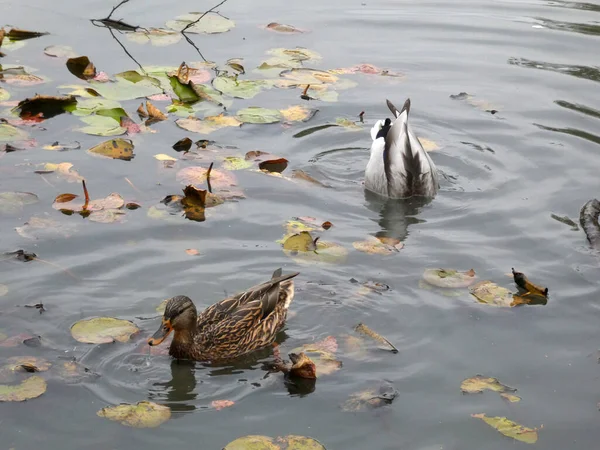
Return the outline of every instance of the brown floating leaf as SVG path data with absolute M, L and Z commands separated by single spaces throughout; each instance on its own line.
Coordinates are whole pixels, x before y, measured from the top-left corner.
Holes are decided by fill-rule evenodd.
M 301 352 L 299 354 L 291 353 L 288 355 L 293 365 L 291 367 L 289 372 L 291 376 L 296 376 L 302 378 L 313 379 L 317 379 L 317 369 L 315 364 L 305 353 Z
M 305 365 L 306 375 L 309 375 L 314 369 L 314 373 L 317 378 L 334 373 L 342 367 L 342 362 L 336 359 L 334 352 L 328 350 L 327 346 L 323 347 L 321 342 L 316 342 L 318 343 L 306 344 L 293 350 L 289 355 L 293 363 L 295 359 Z M 304 354 L 310 362 L 305 361 L 303 362 L 296 358 L 300 354 Z M 316 368 L 312 368 L 310 363 L 314 364 Z M 312 358 L 307 357 L 312 354 Z
M 148 99 L 146 102 L 146 107 L 148 112 L 149 118 L 145 123 L 147 126 L 153 123 L 160 121 L 166 120 L 167 116 L 150 102 Z
M 381 240 L 372 237 L 368 239 L 363 241 L 357 241 L 353 242 L 353 247 L 357 250 L 362 252 L 371 254 L 388 255 L 398 253 L 400 249 L 402 249 L 404 245 L 400 242 L 399 242 L 394 245 L 389 245 L 385 243 L 381 242 Z
M 393 353 L 398 353 L 398 349 L 391 343 L 385 338 L 374 331 L 362 323 L 360 323 L 355 327 L 355 331 L 356 331 L 375 340 L 388 346 Z
M 184 168 L 177 172 L 176 177 L 177 180 L 187 185 L 191 184 L 194 185 L 200 185 L 206 183 L 207 177 L 208 169 L 198 166 L 193 166 Z M 234 174 L 230 172 L 223 170 L 212 169 L 210 173 L 210 183 L 213 188 L 223 188 L 235 186 L 237 182 Z
M 248 161 L 258 162 L 259 169 L 270 172 L 280 173 L 284 171 L 288 164 L 288 160 L 284 158 L 278 157 L 267 152 L 257 150 L 255 151 L 250 151 L 246 153 L 245 158 Z
M 43 119 L 51 118 L 65 112 L 65 108 L 76 104 L 77 100 L 75 96 L 53 96 L 37 95 L 31 98 L 28 98 L 19 102 L 15 109 L 19 111 L 19 118 L 26 119 L 33 117 L 39 117 Z
M 518 390 L 502 384 L 496 378 L 486 377 L 479 375 L 471 378 L 464 379 L 461 385 L 461 389 L 463 393 L 481 393 L 485 390 L 489 390 L 502 393 L 509 392 L 515 392 Z
M 48 32 L 36 32 L 25 30 L 13 28 L 5 35 L 10 39 L 14 41 L 24 40 L 43 36 L 49 34 Z
M 211 402 L 211 406 L 217 410 L 220 410 L 229 407 L 233 406 L 235 404 L 233 401 L 229 400 L 215 400 Z
M 141 401 L 134 405 L 128 404 L 122 404 L 110 407 L 106 407 L 98 411 L 97 415 L 122 424 L 126 426 L 138 428 L 153 428 L 158 426 L 170 419 L 171 415 L 171 411 L 169 407 L 157 404 L 153 402 L 145 401 Z
M 92 64 L 87 56 L 80 56 L 82 57 L 70 58 L 67 60 L 66 65 L 69 71 L 75 76 L 79 78 L 84 80 L 88 80 L 93 79 L 96 75 L 96 69 L 93 63 Z
M 119 159 L 129 161 L 134 158 L 134 145 L 132 141 L 128 139 L 118 138 L 108 140 L 89 149 L 88 152 L 110 158 L 115 159 Z
M 331 186 L 326 185 L 309 175 L 304 171 L 300 169 L 296 169 L 292 171 L 292 178 L 294 179 L 298 179 L 312 183 L 322 187 L 328 188 Z
M 304 31 L 297 28 L 291 25 L 282 24 L 274 22 L 273 22 L 266 25 L 265 29 L 272 31 L 283 33 L 303 33 Z
M 372 409 L 391 404 L 398 394 L 397 391 L 391 383 L 384 381 L 380 386 L 362 391 L 351 395 L 349 399 L 341 406 L 343 411 L 350 411 L 354 412 L 363 411 L 368 409 Z
M 201 253 L 196 249 L 189 248 L 191 249 L 186 249 L 185 251 L 188 255 L 193 256 L 199 255 Z
M 23 401 L 41 396 L 46 391 L 47 385 L 44 379 L 39 376 L 35 375 L 25 380 L 21 383 L 17 385 L 0 385 L 0 402 L 19 401 Z
M 174 144 L 172 148 L 178 152 L 183 151 L 187 152 L 191 148 L 192 144 L 193 143 L 191 139 L 187 137 L 181 139 Z
M 548 296 L 548 289 L 534 284 L 530 282 L 524 274 L 520 272 L 515 272 L 514 268 L 511 268 L 514 280 L 517 285 L 520 288 L 524 290 L 529 294 L 535 294 L 544 296 Z
M 525 443 L 532 444 L 536 442 L 538 438 L 537 429 L 533 429 L 527 428 L 504 417 L 488 417 L 484 414 L 472 414 L 471 417 L 482 419 L 485 422 L 490 426 L 494 428 L 501 433 L 506 436 Z
M 475 272 L 473 269 L 463 272 L 451 269 L 426 269 L 423 275 L 424 280 L 431 285 L 443 288 L 462 288 L 467 287 L 474 283 L 476 279 Z
M 137 110 L 137 112 L 140 117 L 141 118 L 145 118 L 149 117 L 149 115 L 144 108 L 144 107 L 143 103 L 141 103 Z

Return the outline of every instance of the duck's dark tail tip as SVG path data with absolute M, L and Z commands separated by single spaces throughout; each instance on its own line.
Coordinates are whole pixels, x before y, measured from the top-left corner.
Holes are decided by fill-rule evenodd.
M 277 268 L 273 273 L 272 277 L 273 279 L 282 276 L 282 268 Z

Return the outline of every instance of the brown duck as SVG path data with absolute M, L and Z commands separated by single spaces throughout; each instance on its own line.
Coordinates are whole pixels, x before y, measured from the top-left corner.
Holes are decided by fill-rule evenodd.
M 294 296 L 294 284 L 293 279 L 299 272 L 283 275 L 281 268 L 274 272 L 272 277 L 269 281 L 252 287 L 231 297 L 222 300 L 209 307 L 199 315 L 191 299 L 185 296 L 174 296 L 167 303 L 160 327 L 148 341 L 150 346 L 159 345 L 174 330 L 174 336 L 168 353 L 174 358 L 207 361 L 230 360 L 272 344 L 277 333 L 285 323 L 289 306 Z

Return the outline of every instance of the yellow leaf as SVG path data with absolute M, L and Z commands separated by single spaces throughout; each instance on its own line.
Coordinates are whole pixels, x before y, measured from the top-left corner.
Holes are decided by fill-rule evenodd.
M 532 444 L 536 442 L 538 438 L 537 429 L 533 429 L 527 428 L 504 417 L 488 417 L 484 414 L 471 414 L 472 417 L 481 419 L 489 425 L 504 435 L 525 443 Z
M 305 122 L 309 120 L 316 112 L 316 110 L 308 108 L 304 106 L 296 105 L 280 111 L 283 116 L 285 120 L 298 122 L 301 121 Z
M 418 138 L 424 150 L 428 152 L 438 150 L 440 149 L 439 145 L 433 141 L 428 139 L 422 138 Z
M 216 116 L 210 116 L 200 119 L 194 117 L 190 117 L 186 119 L 179 119 L 175 122 L 179 127 L 189 131 L 203 134 L 207 134 L 225 127 L 239 127 L 243 123 L 232 116 L 226 116 L 223 114 Z
M 110 407 L 106 407 L 98 411 L 97 415 L 122 424 L 126 426 L 138 428 L 153 428 L 158 426 L 170 419 L 171 415 L 171 411 L 169 407 L 157 404 L 153 402 L 145 401 L 141 401 L 134 405 L 128 404 L 123 404 Z
M 88 152 L 110 158 L 129 161 L 134 158 L 134 143 L 130 140 L 118 138 L 108 140 L 89 149 Z
M 479 375 L 474 377 L 465 379 L 461 384 L 461 389 L 463 393 L 480 393 L 486 390 L 491 390 L 491 391 L 504 393 L 505 392 L 515 392 L 516 389 L 507 386 L 500 383 L 497 378 L 485 377 Z
M 23 401 L 41 396 L 46 391 L 47 385 L 44 379 L 36 375 L 35 375 L 28 378 L 18 385 L 0 385 L 0 402 L 19 401 Z
M 165 154 L 157 154 L 153 156 L 155 157 L 154 158 L 160 161 L 177 161 L 177 159 Z

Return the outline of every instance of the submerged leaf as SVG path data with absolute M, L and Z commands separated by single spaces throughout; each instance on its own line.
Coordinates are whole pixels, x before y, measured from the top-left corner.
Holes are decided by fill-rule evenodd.
M 84 179 L 77 172 L 76 170 L 72 169 L 73 165 L 72 163 L 64 162 L 59 164 L 49 163 L 45 163 L 43 169 L 34 171 L 36 173 L 43 174 L 52 173 L 56 173 L 60 177 L 69 182 L 80 182 Z
M 222 167 L 227 170 L 241 170 L 246 169 L 253 166 L 252 162 L 249 161 L 244 158 L 240 157 L 225 157 L 223 162 Z
M 391 343 L 385 338 L 362 323 L 360 323 L 355 327 L 355 331 L 366 336 L 367 336 L 376 341 L 382 343 L 388 347 L 393 353 L 398 353 L 398 349 Z
M 19 401 L 23 401 L 39 397 L 46 391 L 47 385 L 45 380 L 39 376 L 35 375 L 28 378 L 18 385 L 0 385 L 0 402 Z
M 533 429 L 527 428 L 504 417 L 488 417 L 484 414 L 471 414 L 472 417 L 481 419 L 489 425 L 504 435 L 519 441 L 530 444 L 536 443 L 538 438 L 537 429 Z
M 351 395 L 350 397 L 341 407 L 343 411 L 350 411 L 354 412 L 363 411 L 368 409 L 372 409 L 391 404 L 398 394 L 398 392 L 390 382 L 385 381 L 375 388 L 371 388 Z
M 37 203 L 39 200 L 38 196 L 29 192 L 0 192 L 0 214 L 12 214 L 19 213 L 23 208 L 26 205 Z
M 0 78 L 3 82 L 17 86 L 30 86 L 45 83 L 46 81 L 44 78 L 31 74 L 22 66 L 4 66 L 0 66 Z
M 33 216 L 21 226 L 15 228 L 16 232 L 24 238 L 33 239 L 53 238 L 58 236 L 63 237 L 68 237 L 72 235 L 74 230 L 74 226 L 66 226 L 61 224 L 61 223 L 50 218 L 42 218 Z
M 193 166 L 184 168 L 177 172 L 176 177 L 177 181 L 187 185 L 201 185 L 206 183 L 207 177 L 208 169 L 198 166 Z M 210 173 L 210 181 L 212 187 L 220 188 L 234 186 L 237 184 L 236 178 L 233 173 L 223 170 L 212 169 Z
M 402 249 L 404 245 L 400 242 L 394 245 L 390 245 L 382 242 L 376 238 L 372 238 L 364 241 L 357 241 L 353 242 L 353 247 L 357 250 L 365 253 L 374 254 L 385 255 L 389 255 L 397 253 Z
M 127 139 L 118 138 L 114 139 L 108 140 L 89 149 L 88 152 L 110 158 L 115 159 L 119 159 L 129 161 L 134 158 L 134 145 L 132 141 Z
M 211 34 L 227 32 L 228 31 L 235 27 L 235 22 L 222 16 L 210 12 L 206 13 L 200 12 L 194 12 L 179 16 L 175 20 L 171 20 L 166 23 L 166 26 L 171 29 L 177 31 L 181 31 L 190 24 L 198 20 L 194 25 L 186 29 L 185 33 L 202 33 Z
M 104 418 L 121 423 L 123 425 L 138 428 L 155 428 L 170 419 L 171 415 L 171 411 L 169 407 L 157 404 L 153 402 L 145 401 L 141 401 L 134 405 L 128 404 L 122 404 L 110 407 L 106 407 L 98 411 L 97 415 Z
M 237 118 L 221 114 L 217 116 L 211 116 L 200 119 L 193 117 L 186 119 L 180 119 L 176 120 L 176 123 L 179 127 L 188 131 L 204 134 L 208 134 L 221 128 L 228 127 L 240 127 L 242 124 Z
M 236 117 L 239 121 L 243 123 L 262 124 L 266 124 L 279 122 L 282 118 L 282 114 L 278 110 L 274 109 L 269 109 L 258 107 L 248 107 L 237 111 Z
M 129 321 L 125 320 L 107 317 L 96 317 L 98 318 L 84 319 L 79 321 L 72 325 L 71 330 L 71 336 L 79 342 L 96 344 L 109 343 L 117 341 L 122 342 L 126 342 L 130 339 L 131 335 L 138 333 L 139 329 L 136 325 Z
M 472 269 L 466 272 L 462 272 L 451 269 L 426 269 L 423 275 L 423 279 L 431 285 L 443 288 L 463 288 L 472 285 L 476 279 L 475 271 Z
M 291 25 L 282 24 L 274 22 L 273 22 L 266 25 L 265 29 L 272 31 L 283 33 L 302 33 L 305 32 Z
M 230 400 L 215 400 L 211 402 L 211 405 L 214 409 L 219 410 L 232 406 L 236 403 Z
M 480 393 L 485 390 L 489 390 L 502 393 L 507 392 L 515 392 L 518 390 L 502 384 L 495 378 L 488 377 L 484 377 L 478 374 L 477 376 L 470 378 L 465 379 L 461 384 L 461 389 L 463 393 Z

